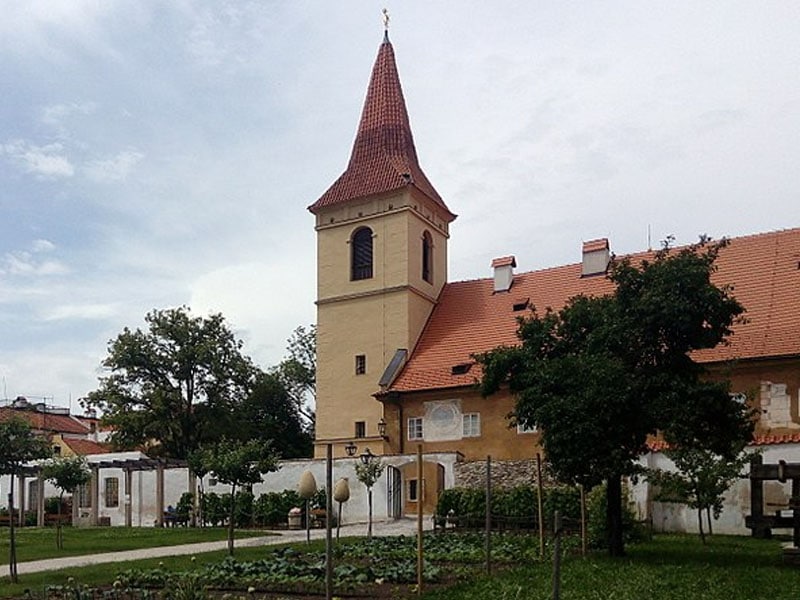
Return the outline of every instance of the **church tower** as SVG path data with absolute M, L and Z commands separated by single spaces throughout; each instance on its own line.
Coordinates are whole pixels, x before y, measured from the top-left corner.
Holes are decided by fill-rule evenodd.
M 346 170 L 309 209 L 315 216 L 317 237 L 317 384 L 315 457 L 325 456 L 325 444 L 333 443 L 335 456 L 344 456 L 347 443 L 356 442 L 360 453 L 368 449 L 380 455 L 387 449 L 379 431 L 383 405 L 372 395 L 389 385 L 417 341 L 447 279 L 447 243 L 450 223 L 455 219 L 419 165 L 393 51 L 387 31 L 375 61 L 354 145 Z

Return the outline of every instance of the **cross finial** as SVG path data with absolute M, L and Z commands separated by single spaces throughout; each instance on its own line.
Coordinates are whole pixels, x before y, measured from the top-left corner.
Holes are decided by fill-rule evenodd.
M 383 14 L 383 21 L 385 30 L 388 31 L 390 18 L 389 12 L 387 8 L 383 8 L 382 12 Z

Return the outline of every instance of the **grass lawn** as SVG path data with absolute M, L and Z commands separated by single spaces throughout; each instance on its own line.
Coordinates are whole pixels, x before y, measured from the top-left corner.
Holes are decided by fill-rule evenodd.
M 779 542 L 728 536 L 714 536 L 705 547 L 696 536 L 675 535 L 658 535 L 648 542 L 629 546 L 627 558 L 614 560 L 598 553 L 585 558 L 571 557 L 562 562 L 561 600 L 796 600 L 800 597 L 800 567 L 783 567 Z M 432 592 L 424 596 L 426 600 L 544 600 L 550 598 L 552 587 L 552 565 L 537 564 L 485 577 L 444 590 Z
M 26 527 L 15 530 L 18 563 L 43 559 L 128 550 L 151 547 L 177 545 L 226 539 L 227 531 L 223 528 L 131 528 L 115 527 L 77 528 L 67 527 L 63 528 L 64 550 L 57 550 L 55 540 L 56 532 L 55 528 L 44 528 Z M 9 555 L 9 528 L 0 528 L 0 565 L 8 565 Z M 237 538 L 267 535 L 264 531 L 248 530 L 237 530 L 235 534 Z
M 568 556 L 562 564 L 562 600 L 798 600 L 800 596 L 800 568 L 783 567 L 779 542 L 740 537 L 714 536 L 705 547 L 695 535 L 658 535 L 652 541 L 629 546 L 627 558 L 611 559 L 600 553 L 585 558 Z M 424 595 L 425 600 L 545 600 L 550 598 L 552 571 L 551 563 L 536 563 L 527 566 L 499 571 L 493 577 L 465 575 L 463 581 L 448 589 L 432 589 Z M 47 585 L 64 585 L 71 576 L 76 582 L 91 586 L 110 585 L 118 574 L 131 568 L 148 569 L 160 568 L 169 571 L 189 571 L 206 564 L 219 564 L 225 556 L 225 551 L 197 555 L 194 560 L 189 556 L 179 556 L 126 563 L 100 565 L 21 576 L 21 583 L 12 586 L 6 577 L 0 579 L 0 598 L 21 597 L 25 589 L 40 593 Z M 264 548 L 240 548 L 235 553 L 237 561 L 253 561 L 264 557 Z M 295 549 L 320 553 L 323 547 L 322 541 L 315 541 L 308 547 L 304 544 L 294 544 Z

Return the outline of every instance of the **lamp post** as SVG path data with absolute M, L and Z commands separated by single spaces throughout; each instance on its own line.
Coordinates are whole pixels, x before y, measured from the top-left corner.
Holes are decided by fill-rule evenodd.
M 381 475 L 384 468 L 382 461 L 367 448 L 360 456 L 360 464 L 356 464 L 355 468 L 358 479 L 364 484 L 367 489 L 368 495 L 368 540 L 372 540 L 372 516 L 373 512 L 372 497 L 372 488 Z

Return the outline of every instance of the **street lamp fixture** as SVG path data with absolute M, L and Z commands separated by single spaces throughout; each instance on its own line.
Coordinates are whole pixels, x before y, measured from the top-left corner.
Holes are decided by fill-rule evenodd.
M 377 426 L 378 432 L 380 437 L 385 439 L 386 437 L 386 432 L 387 424 L 384 418 L 382 416 L 381 419 L 378 421 Z
M 354 456 L 357 450 L 357 447 L 352 440 L 345 446 L 345 450 L 348 457 L 350 457 Z
M 372 459 L 375 455 L 374 456 L 368 447 L 365 452 L 360 455 L 360 459 L 362 463 L 362 464 L 367 465 L 371 462 Z

